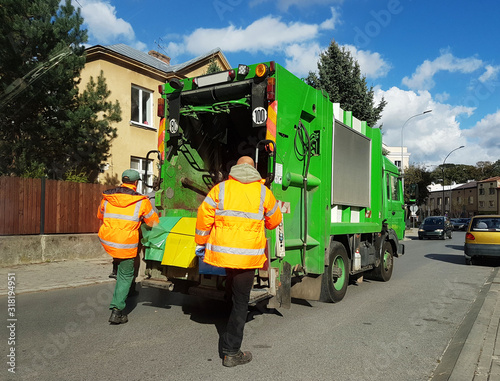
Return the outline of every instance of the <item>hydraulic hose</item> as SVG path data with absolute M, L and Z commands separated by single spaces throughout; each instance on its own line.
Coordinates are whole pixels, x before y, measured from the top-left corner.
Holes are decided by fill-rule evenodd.
M 308 217 L 307 194 L 307 187 L 308 177 L 307 179 L 309 168 L 311 155 L 311 151 L 310 138 L 306 128 L 299 120 L 299 127 L 303 132 L 308 140 L 304 143 L 303 136 L 299 136 L 303 146 L 305 146 L 306 150 L 305 159 L 305 166 L 303 178 L 303 192 L 304 214 L 304 234 L 303 243 L 302 262 L 302 266 L 305 272 L 305 260 L 307 249 L 308 225 Z

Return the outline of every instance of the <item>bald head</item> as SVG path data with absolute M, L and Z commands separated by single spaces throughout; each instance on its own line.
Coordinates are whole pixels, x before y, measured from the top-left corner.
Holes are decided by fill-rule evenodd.
M 248 164 L 252 166 L 252 167 L 256 167 L 255 166 L 254 160 L 251 157 L 247 156 L 243 156 L 239 158 L 236 164 L 237 165 L 244 164 Z

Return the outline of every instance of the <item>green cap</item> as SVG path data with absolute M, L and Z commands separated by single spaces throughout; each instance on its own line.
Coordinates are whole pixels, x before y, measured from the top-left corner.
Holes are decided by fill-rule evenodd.
M 124 171 L 122 175 L 122 180 L 123 182 L 134 181 L 140 180 L 140 174 L 136 170 L 130 169 L 128 169 Z

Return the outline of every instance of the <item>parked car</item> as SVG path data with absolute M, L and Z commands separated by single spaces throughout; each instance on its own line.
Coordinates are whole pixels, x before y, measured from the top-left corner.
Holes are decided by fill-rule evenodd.
M 470 220 L 469 218 L 453 218 L 450 220 L 453 227 L 453 230 L 466 231 Z
M 453 228 L 451 223 L 449 219 L 445 217 L 441 216 L 426 217 L 423 222 L 420 226 L 418 232 L 418 236 L 420 240 L 427 238 L 437 238 L 441 239 L 452 238 L 452 232 Z
M 500 215 L 485 215 L 483 216 L 476 216 L 472 218 L 467 230 L 465 237 L 464 251 L 465 259 L 465 264 L 471 265 L 475 259 L 490 257 L 500 258 Z

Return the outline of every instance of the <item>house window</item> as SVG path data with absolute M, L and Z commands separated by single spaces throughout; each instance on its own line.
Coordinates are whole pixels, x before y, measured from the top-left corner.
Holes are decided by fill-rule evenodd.
M 473 200 L 473 196 L 469 196 L 468 199 L 468 204 L 471 205 L 472 205 L 474 201 Z
M 130 168 L 138 171 L 141 176 L 141 180 L 144 180 L 144 176 L 146 171 L 146 159 L 137 157 L 131 157 L 130 164 Z M 153 160 L 148 160 L 147 167 L 148 176 L 147 177 L 147 183 L 152 186 L 153 178 Z M 139 181 L 137 188 L 137 192 L 145 194 L 152 191 L 152 188 L 146 186 L 143 181 Z
M 484 201 L 479 201 L 479 207 L 482 208 L 484 207 Z
M 395 160 L 394 163 L 400 170 L 401 168 L 401 161 L 399 160 Z
M 131 92 L 131 122 L 144 126 L 154 128 L 153 123 L 153 92 L 136 86 L 132 85 Z
M 437 205 L 440 206 L 442 205 L 442 199 L 443 198 L 439 197 L 437 199 Z
M 495 188 L 489 188 L 489 193 L 490 195 L 494 195 L 495 193 Z
M 485 193 L 485 189 L 484 188 L 480 188 L 479 191 L 479 195 L 484 195 Z
M 496 206 L 494 205 L 494 201 L 490 200 L 489 202 L 489 206 L 492 207 Z

